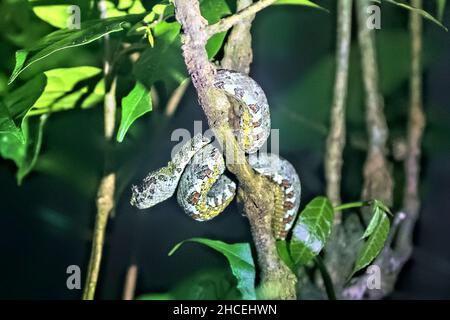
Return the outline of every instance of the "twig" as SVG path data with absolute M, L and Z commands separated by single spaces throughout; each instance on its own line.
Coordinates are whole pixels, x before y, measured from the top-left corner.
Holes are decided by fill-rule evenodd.
M 165 116 L 169 118 L 170 117 L 174 114 L 176 110 L 190 83 L 190 79 L 185 79 L 175 90 L 170 97 L 165 110 Z
M 106 228 L 109 216 L 114 206 L 114 197 L 116 182 L 116 174 L 113 172 L 108 172 L 102 178 L 98 189 L 96 202 L 97 210 L 90 257 L 87 276 L 83 294 L 83 300 L 94 300 L 102 257 Z M 110 85 L 109 82 L 111 73 L 110 54 L 110 47 L 109 38 L 105 36 L 104 41 L 105 56 L 104 61 L 104 73 L 105 85 L 108 89 L 105 94 L 104 103 L 104 137 L 107 142 L 111 140 L 114 133 L 116 106 L 115 97 L 116 81 L 115 77 Z M 107 9 L 105 0 L 100 0 L 98 4 L 102 20 L 107 17 Z M 108 159 L 108 153 L 105 149 L 104 159 L 106 168 L 106 163 Z
M 115 181 L 116 177 L 114 173 L 108 175 L 103 177 L 98 190 L 97 199 L 97 212 L 90 258 L 86 283 L 83 294 L 83 300 L 93 300 L 94 298 L 99 274 L 105 235 L 106 227 L 109 216 L 109 214 L 113 208 L 114 204 L 114 198 L 113 198 L 115 186 Z
M 212 84 L 216 70 L 209 61 L 205 47 L 208 39 L 207 22 L 201 15 L 198 0 L 174 0 L 176 19 L 180 22 L 183 28 L 182 43 L 183 54 L 187 68 L 197 91 L 199 101 L 207 117 L 209 125 L 227 155 L 237 155 L 242 153 L 233 134 L 228 119 L 230 104 L 226 95 L 220 90 L 215 89 Z M 261 286 L 264 292 L 269 292 L 268 288 L 280 288 L 274 293 L 276 298 L 285 299 L 292 299 L 296 297 L 295 289 L 296 277 L 280 259 L 277 252 L 275 240 L 272 233 L 271 222 L 271 214 L 273 210 L 273 192 L 267 179 L 255 173 L 244 157 L 240 157 L 238 161 L 231 162 L 227 156 L 227 167 L 236 177 L 240 184 L 240 197 L 243 201 L 245 211 L 249 219 L 261 269 Z
M 366 279 L 365 275 L 359 278 L 348 288 L 343 293 L 343 297 L 362 299 L 365 295 L 370 299 L 380 299 L 391 293 L 401 270 L 412 254 L 413 246 L 412 238 L 414 226 L 419 214 L 420 200 L 418 188 L 419 184 L 421 144 L 425 123 L 425 116 L 423 111 L 422 84 L 422 17 L 413 11 L 410 15 L 411 49 L 410 100 L 408 131 L 408 148 L 405 163 L 405 187 L 403 203 L 403 210 L 397 214 L 390 232 L 385 248 L 375 262 L 381 269 L 381 290 L 367 290 Z M 422 0 L 412 0 L 412 5 L 417 8 L 422 8 Z
M 360 51 L 361 51 L 362 67 L 364 85 L 366 96 L 366 122 L 369 140 L 368 151 L 367 157 L 364 166 L 364 185 L 362 195 L 363 199 L 379 199 L 389 206 L 392 205 L 393 187 L 393 181 L 386 156 L 386 144 L 388 136 L 388 130 L 383 109 L 383 100 L 379 87 L 378 66 L 375 45 L 375 37 L 374 32 L 367 27 L 366 22 L 368 17 L 367 12 L 367 8 L 370 4 L 370 0 L 356 0 L 357 9 Z M 364 216 L 366 220 L 370 218 L 370 212 L 367 211 Z
M 425 115 L 423 110 L 422 85 L 422 51 L 423 47 L 422 40 L 422 17 L 418 14 L 411 13 L 410 18 L 411 46 L 412 57 L 410 85 L 410 102 L 409 117 L 407 139 L 407 154 L 404 166 L 405 170 L 405 186 L 403 204 L 404 209 L 409 219 L 403 225 L 398 239 L 399 245 L 406 246 L 412 246 L 412 230 L 419 214 L 420 205 L 419 186 L 420 170 L 421 148 L 422 135 L 425 128 Z M 417 8 L 422 8 L 422 0 L 413 0 L 412 5 Z
M 341 203 L 340 190 L 342 165 L 343 161 L 342 156 L 345 145 L 346 128 L 345 123 L 345 106 L 347 94 L 351 33 L 352 10 L 352 0 L 338 0 L 337 37 L 336 64 L 336 70 L 334 90 L 334 94 L 331 111 L 330 128 L 327 140 L 325 160 L 325 173 L 327 184 L 327 195 L 335 207 Z M 335 212 L 335 224 L 339 224 L 341 220 L 341 212 Z
M 234 26 L 229 36 L 226 44 L 224 48 L 224 56 L 221 62 L 221 66 L 226 69 L 235 70 L 248 74 L 250 70 L 250 65 L 253 59 L 253 53 L 251 45 L 252 39 L 250 29 L 255 15 L 252 15 L 247 18 L 242 20 Z M 253 0 L 237 0 L 237 11 L 241 11 L 253 4 Z
M 137 265 L 134 264 L 129 267 L 127 272 L 126 277 L 125 285 L 123 295 L 123 300 L 132 300 L 134 299 L 136 284 L 137 279 L 138 271 Z
M 259 11 L 269 6 L 278 0 L 260 0 L 249 6 L 235 14 L 222 19 L 218 22 L 214 24 L 207 27 L 206 34 L 207 38 L 209 38 L 215 34 L 226 31 L 232 27 L 236 24 L 246 19 L 255 15 Z

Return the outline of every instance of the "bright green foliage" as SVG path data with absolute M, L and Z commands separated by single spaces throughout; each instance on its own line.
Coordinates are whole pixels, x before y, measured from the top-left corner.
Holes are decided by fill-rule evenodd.
M 173 249 L 169 252 L 169 256 L 173 254 L 180 246 L 186 242 L 197 242 L 205 245 L 223 254 L 227 259 L 230 265 L 231 270 L 237 281 L 237 289 L 242 293 L 242 298 L 247 300 L 252 299 L 256 299 L 255 284 L 255 268 L 253 258 L 251 252 L 250 245 L 246 243 L 229 244 L 219 241 L 200 238 L 193 238 L 179 243 L 173 247 Z
M 317 197 L 312 200 L 300 214 L 296 223 L 293 229 L 291 242 L 290 243 L 290 250 L 293 261 L 298 265 L 304 265 L 317 256 L 325 245 L 331 233 L 331 229 L 333 224 L 333 219 L 334 215 L 333 208 L 330 201 L 324 197 Z
M 152 103 L 149 90 L 146 89 L 141 83 L 137 82 L 135 86 L 132 90 L 127 96 L 122 99 L 122 113 L 120 125 L 117 135 L 117 141 L 122 142 L 125 135 L 132 123 L 137 119 L 146 113 L 152 111 Z
M 74 47 L 85 45 L 94 41 L 102 37 L 107 34 L 124 30 L 125 25 L 129 22 L 137 22 L 142 16 L 140 15 L 127 15 L 127 16 L 86 22 L 81 24 L 81 29 L 75 29 L 69 30 L 65 29 L 56 31 L 46 36 L 36 43 L 23 50 L 17 51 L 16 56 L 16 64 L 13 72 L 8 82 L 11 83 L 16 79 L 18 75 L 30 66 L 40 60 L 45 58 L 58 51 Z

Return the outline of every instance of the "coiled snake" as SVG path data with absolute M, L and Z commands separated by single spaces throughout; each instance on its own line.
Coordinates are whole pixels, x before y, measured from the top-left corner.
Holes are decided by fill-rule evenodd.
M 139 188 L 133 185 L 131 204 L 141 209 L 149 208 L 171 197 L 178 186 L 177 199 L 179 204 L 189 216 L 198 221 L 210 220 L 222 212 L 234 198 L 236 191 L 236 184 L 224 174 L 225 168 L 224 158 L 220 150 L 205 136 L 197 134 L 180 148 L 166 167 L 149 173 Z M 275 211 L 272 222 L 274 234 L 277 239 L 284 239 L 292 225 L 300 204 L 301 187 L 299 178 L 293 166 L 287 161 L 275 154 L 256 153 L 264 144 L 270 133 L 270 114 L 267 99 L 261 87 L 252 79 L 246 75 L 235 71 L 221 69 L 217 71 L 214 81 L 214 87 L 223 90 L 237 108 L 237 112 L 239 121 L 236 135 L 239 145 L 249 156 L 249 163 L 258 173 L 266 176 L 274 182 L 276 186 L 274 191 Z

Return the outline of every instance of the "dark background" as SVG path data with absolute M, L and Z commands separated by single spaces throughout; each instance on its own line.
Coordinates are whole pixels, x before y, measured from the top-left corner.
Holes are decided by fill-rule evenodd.
M 52 115 L 45 132 L 41 154 L 35 169 L 19 187 L 16 182 L 14 163 L 0 160 L 0 298 L 15 299 L 79 299 L 82 291 L 66 289 L 67 265 L 80 265 L 84 278 L 90 250 L 90 239 L 95 213 L 94 197 L 102 170 L 102 108 L 74 110 Z M 193 131 L 193 120 L 202 120 L 206 130 L 206 123 L 191 86 L 174 116 L 169 122 L 162 121 L 155 111 L 138 120 L 119 148 L 115 161 L 120 164 L 117 206 L 108 229 L 98 297 L 104 299 L 117 299 L 121 297 L 126 271 L 131 262 L 139 265 L 137 294 L 165 292 L 187 277 L 207 269 L 226 270 L 226 260 L 216 252 L 196 244 L 187 244 L 171 257 L 166 256 L 174 244 L 191 237 L 205 237 L 230 242 L 251 241 L 248 221 L 238 213 L 235 202 L 221 215 L 212 221 L 203 223 L 195 222 L 185 215 L 173 199 L 146 211 L 139 211 L 129 205 L 131 183 L 138 183 L 147 172 L 165 164 L 175 143 L 170 141 L 170 133 L 178 127 Z M 265 89 L 272 111 L 273 128 L 280 128 L 280 153 L 297 168 L 303 184 L 303 205 L 313 197 L 324 193 L 323 159 L 333 76 L 333 55 L 335 44 L 335 1 L 317 1 L 330 10 L 330 14 L 304 7 L 271 7 L 258 14 L 253 26 L 254 61 L 250 75 Z M 401 275 L 392 299 L 450 298 L 450 146 L 448 140 L 450 129 L 450 35 L 430 22 L 425 22 L 425 52 L 424 96 L 428 124 L 425 134 L 421 179 L 422 211 L 416 230 L 414 255 Z M 378 33 L 381 84 L 385 97 L 385 106 L 392 138 L 404 137 L 408 101 L 408 54 L 407 11 L 386 4 L 382 6 L 382 28 Z M 357 50 L 353 50 L 348 113 L 348 134 L 344 168 L 343 196 L 345 201 L 360 200 L 362 164 L 365 156 L 365 136 L 361 85 Z M 64 55 L 55 55 L 54 62 L 61 61 L 67 65 L 80 65 L 84 63 L 100 66 L 98 43 L 72 52 L 69 62 Z M 0 50 L 1 58 L 1 86 L 13 69 L 15 47 L 2 32 Z M 402 165 L 394 161 L 397 181 L 395 210 L 399 208 L 402 194 Z M 50 28 L 43 23 L 40 30 L 20 29 L 31 38 L 49 32 Z M 433 1 L 425 1 L 426 9 L 434 10 Z M 29 18 L 35 21 L 31 11 Z

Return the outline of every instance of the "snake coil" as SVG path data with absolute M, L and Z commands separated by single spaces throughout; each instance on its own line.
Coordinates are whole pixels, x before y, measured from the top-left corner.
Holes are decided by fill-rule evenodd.
M 140 187 L 133 186 L 131 204 L 141 209 L 149 208 L 171 197 L 178 186 L 177 199 L 179 204 L 189 216 L 198 221 L 206 221 L 212 219 L 223 211 L 234 198 L 236 191 L 236 184 L 224 174 L 225 168 L 225 162 L 221 151 L 205 136 L 197 134 L 180 148 L 169 163 L 164 167 L 149 173 L 142 183 Z M 294 168 L 289 162 L 275 154 L 257 153 L 266 141 L 270 133 L 270 112 L 266 96 L 260 86 L 251 78 L 244 74 L 234 71 L 221 69 L 217 71 L 214 81 L 214 86 L 226 94 L 237 108 L 238 122 L 235 126 L 237 140 L 242 150 L 249 154 L 249 163 L 258 173 L 267 177 L 273 181 L 276 186 L 274 191 L 275 211 L 272 222 L 274 235 L 278 239 L 284 239 L 292 226 L 300 204 L 301 189 L 300 180 Z

